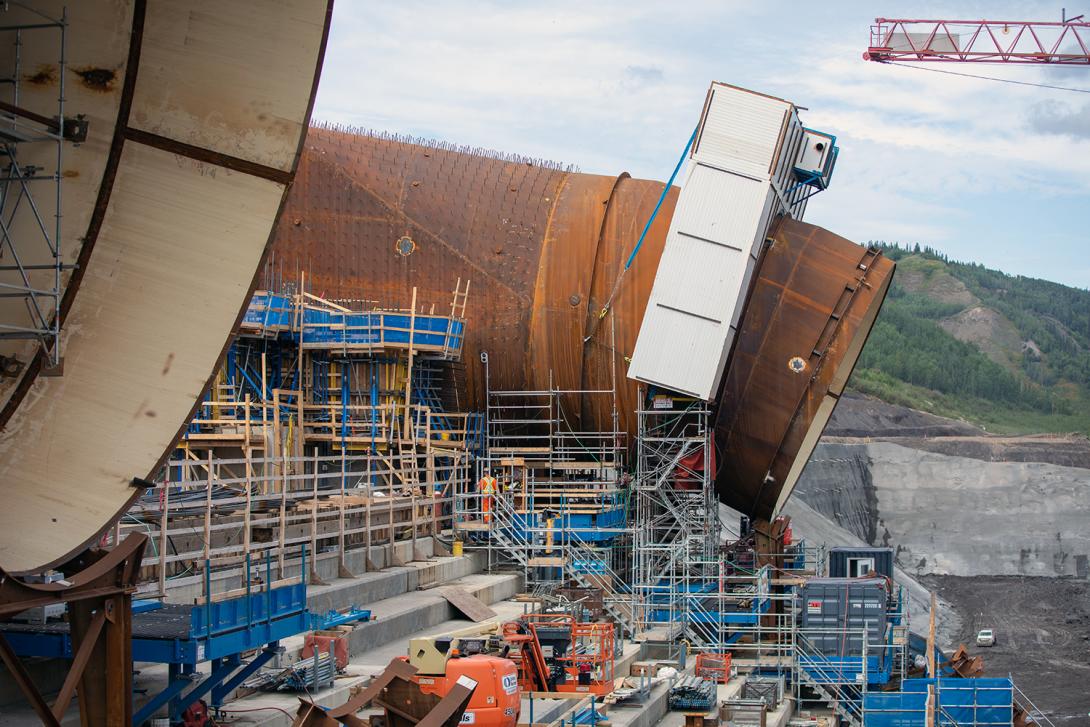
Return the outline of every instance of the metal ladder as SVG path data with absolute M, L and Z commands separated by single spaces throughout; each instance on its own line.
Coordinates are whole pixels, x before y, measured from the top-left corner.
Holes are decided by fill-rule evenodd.
M 512 560 L 524 568 L 529 567 L 530 560 L 526 545 L 514 536 L 515 511 L 511 505 L 498 493 L 491 498 L 491 521 L 487 530 L 490 540 L 500 546 L 500 550 Z
M 566 570 L 572 578 L 584 588 L 601 588 L 604 593 L 603 604 L 605 611 L 609 614 L 625 636 L 635 635 L 635 622 L 631 599 L 613 589 L 608 589 L 601 583 L 596 584 L 571 565 L 577 560 L 598 560 L 598 554 L 573 531 L 569 531 L 565 559 L 568 564 Z M 622 582 L 619 575 L 606 565 L 606 574 L 612 583 Z
M 799 631 L 796 635 L 795 650 L 796 673 L 800 682 L 807 686 L 817 694 L 819 699 L 852 727 L 862 727 L 864 720 L 864 711 L 861 699 L 855 686 L 842 682 L 843 674 L 838 670 L 830 669 L 820 665 L 825 656 L 819 652 L 806 636 Z M 807 665 L 803 666 L 801 657 L 807 658 Z M 865 659 L 862 664 L 865 673 L 866 664 Z M 816 672 L 817 677 L 811 672 Z

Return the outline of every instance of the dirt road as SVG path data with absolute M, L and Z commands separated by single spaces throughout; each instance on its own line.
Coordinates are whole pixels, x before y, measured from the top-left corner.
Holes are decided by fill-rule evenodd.
M 921 580 L 951 603 L 964 620 L 959 639 L 971 647 L 969 652 L 984 655 L 986 676 L 1013 676 L 1016 685 L 1058 726 L 1083 725 L 1090 721 L 1090 582 L 1068 578 L 978 576 L 980 577 L 929 576 Z M 998 642 L 993 648 L 975 648 L 975 633 L 982 628 L 994 628 Z

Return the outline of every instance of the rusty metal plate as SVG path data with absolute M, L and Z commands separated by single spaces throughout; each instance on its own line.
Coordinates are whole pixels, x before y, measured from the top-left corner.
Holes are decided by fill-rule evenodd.
M 663 187 L 661 182 L 575 173 L 543 165 L 436 144 L 416 144 L 400 137 L 358 134 L 335 128 L 312 128 L 293 188 L 279 223 L 264 276 L 266 286 L 276 289 L 306 276 L 306 286 L 321 296 L 370 300 L 389 307 L 408 307 L 413 286 L 418 288 L 418 305 L 440 311 L 449 306 L 457 279 L 472 281 L 467 306 L 466 367 L 470 396 L 479 408 L 484 406 L 484 371 L 475 353 L 488 351 L 493 389 L 570 389 L 608 389 L 614 377 L 621 391 L 622 428 L 633 428 L 637 388 L 624 377 L 625 359 L 631 352 L 677 195 L 673 190 L 611 306 L 617 323 L 593 324 Z M 612 401 L 607 397 L 572 396 L 562 403 L 574 426 L 610 427 Z M 417 246 L 407 257 L 398 253 L 397 240 L 409 235 Z
M 819 227 L 784 218 L 772 232 L 772 245 L 764 252 L 722 390 L 715 422 L 715 439 L 719 451 L 716 487 L 722 502 L 753 517 L 771 520 L 789 496 L 845 386 L 888 289 L 895 265 L 877 251 L 866 249 Z

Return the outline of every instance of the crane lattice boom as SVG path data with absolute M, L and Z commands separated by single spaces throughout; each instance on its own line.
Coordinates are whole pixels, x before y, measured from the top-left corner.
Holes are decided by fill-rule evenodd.
M 871 28 L 870 46 L 863 55 L 864 59 L 879 62 L 916 62 L 925 61 L 1073 65 L 1090 65 L 1090 23 L 1079 17 L 1061 22 L 993 21 L 889 19 L 879 17 Z

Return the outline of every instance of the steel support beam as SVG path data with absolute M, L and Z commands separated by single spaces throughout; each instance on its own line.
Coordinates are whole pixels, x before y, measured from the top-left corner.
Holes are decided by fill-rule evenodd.
M 58 725 L 74 695 L 78 693 L 82 724 L 128 727 L 132 720 L 131 598 L 147 536 L 135 532 L 111 551 L 89 550 L 59 568 L 66 575 L 64 580 L 51 583 L 28 583 L 0 571 L 0 617 L 13 615 L 31 608 L 58 603 L 67 603 L 71 625 L 73 662 L 53 706 L 49 707 L 7 640 L 0 634 L 0 656 L 44 725 Z

